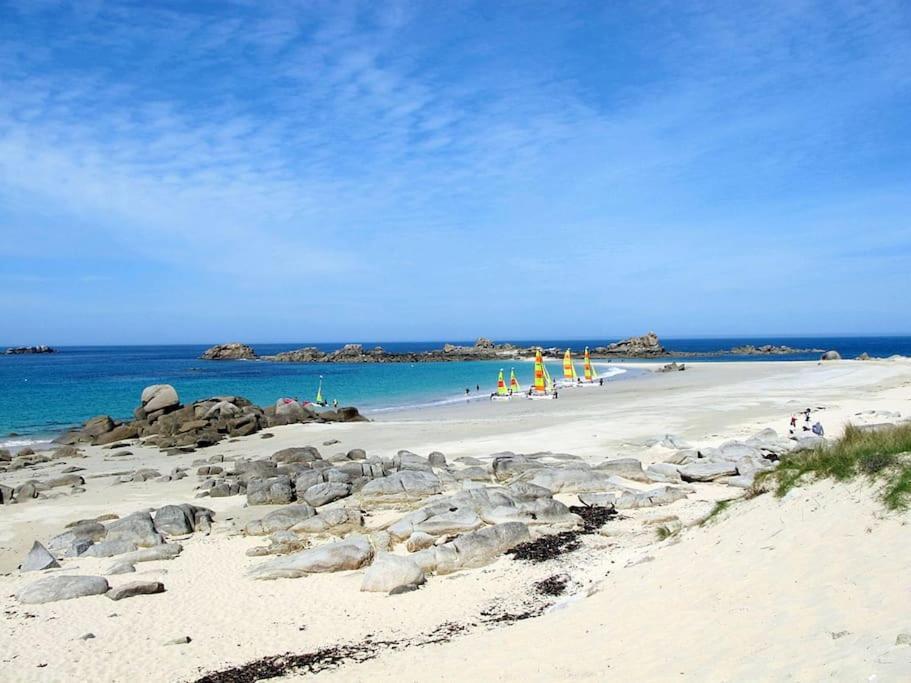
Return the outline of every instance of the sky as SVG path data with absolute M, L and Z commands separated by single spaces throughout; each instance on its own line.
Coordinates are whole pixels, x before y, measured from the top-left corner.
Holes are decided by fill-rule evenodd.
M 261 0 L 146 2 L 0 0 L 0 344 L 99 344 L 390 340 L 616 338 L 653 330 L 664 337 L 911 333 L 911 3 L 886 1 L 652 2 L 265 2 Z

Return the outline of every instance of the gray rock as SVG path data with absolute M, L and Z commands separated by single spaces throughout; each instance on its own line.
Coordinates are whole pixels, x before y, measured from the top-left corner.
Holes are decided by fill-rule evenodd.
M 134 573 L 136 570 L 134 564 L 127 562 L 118 562 L 108 568 L 105 574 L 110 575 L 118 575 L 128 573 Z
M 444 454 L 438 451 L 434 451 L 429 454 L 428 458 L 429 464 L 433 467 L 438 467 L 442 468 L 447 466 L 447 462 L 446 458 Z
M 601 463 L 594 468 L 598 471 L 632 480 L 643 481 L 649 481 L 643 470 L 641 462 L 634 458 L 617 458 L 619 459 L 609 460 Z
M 365 460 L 367 456 L 365 450 L 358 448 L 348 450 L 347 455 L 348 460 Z
M 165 384 L 147 386 L 142 392 L 141 397 L 141 406 L 147 415 L 160 410 L 167 412 L 179 406 L 179 400 L 178 395 L 173 386 Z
M 421 532 L 413 532 L 407 540 L 405 545 L 407 550 L 412 553 L 432 547 L 435 542 L 435 538 L 429 534 Z
M 132 552 L 137 550 L 137 545 L 131 541 L 120 539 L 116 540 L 107 540 L 98 542 L 94 544 L 85 551 L 83 555 L 89 557 L 105 558 Z
M 296 578 L 311 573 L 322 573 L 358 569 L 366 565 L 373 557 L 373 548 L 366 537 L 359 535 L 354 535 L 346 539 L 274 559 L 251 570 L 250 575 L 257 579 Z
M 312 517 L 315 513 L 314 508 L 304 503 L 298 503 L 272 511 L 260 520 L 248 523 L 244 531 L 249 535 L 264 535 L 292 528 L 297 524 Z
M 349 531 L 356 530 L 363 526 L 363 517 L 359 510 L 351 508 L 336 508 L 325 510 L 296 524 L 290 529 L 296 533 L 324 533 L 329 532 L 335 535 L 340 535 Z
M 123 540 L 132 542 L 141 547 L 149 547 L 156 546 L 164 542 L 162 535 L 156 530 L 151 515 L 147 512 L 136 512 L 108 524 L 105 540 Z
M 289 476 L 281 475 L 266 479 L 251 479 L 247 485 L 247 504 L 252 505 L 282 505 L 292 502 L 294 497 Z
M 351 487 L 349 484 L 337 483 L 320 483 L 309 487 L 303 494 L 303 498 L 306 502 L 314 507 L 319 507 L 348 496 L 351 492 Z
M 85 484 L 85 480 L 82 476 L 74 474 L 70 474 L 50 479 L 45 484 L 50 488 L 54 488 L 68 486 L 81 486 Z
M 2 484 L 0 484 L 0 505 L 6 505 L 11 504 L 14 500 L 14 492 L 15 492 L 13 488 Z
M 148 548 L 144 548 L 130 553 L 125 554 L 119 559 L 123 563 L 132 563 L 165 560 L 170 560 L 176 558 L 182 550 L 182 545 L 175 543 L 170 543 Z
M 432 469 L 429 460 L 411 452 L 406 450 L 401 450 L 392 458 L 392 469 L 398 471 L 408 470 L 421 471 L 429 471 Z
M 14 494 L 15 500 L 20 503 L 33 499 L 38 497 L 39 493 L 37 486 L 31 482 L 27 482 L 15 487 Z
M 650 481 L 661 483 L 678 483 L 682 481 L 679 470 L 679 466 L 671 463 L 652 463 L 647 468 L 645 473 Z
M 736 475 L 737 469 L 733 463 L 725 462 L 698 462 L 682 466 L 679 471 L 682 479 L 689 482 L 706 482 L 723 477 Z
M 439 478 L 431 472 L 409 470 L 394 473 L 388 476 L 367 482 L 361 490 L 362 499 L 380 502 L 386 500 L 414 500 L 440 493 L 443 489 Z
M 469 509 L 464 508 L 454 511 L 449 511 L 432 516 L 425 520 L 413 525 L 414 532 L 421 532 L 436 536 L 456 534 L 474 530 L 482 526 L 483 522 L 477 514 Z
M 372 592 L 388 592 L 406 586 L 416 586 L 422 584 L 425 579 L 423 571 L 414 561 L 409 558 L 388 553 L 379 553 L 366 571 L 361 586 L 361 591 Z
M 911 645 L 911 632 L 902 632 L 897 635 L 895 643 L 896 646 L 900 646 L 904 645 L 906 646 Z
M 87 596 L 103 594 L 108 591 L 109 585 L 106 579 L 96 576 L 50 576 L 29 585 L 20 590 L 16 595 L 17 600 L 24 604 L 39 604 Z
M 121 599 L 144 595 L 162 593 L 165 589 L 163 583 L 155 581 L 136 581 L 119 586 L 111 589 L 106 593 L 106 597 L 116 601 Z
M 164 645 L 183 645 L 191 643 L 192 639 L 188 636 L 183 636 L 165 642 Z
M 450 542 L 414 553 L 410 556 L 426 572 L 434 572 L 438 574 L 448 574 L 462 569 L 480 567 L 495 561 L 505 551 L 531 539 L 526 525 L 518 522 L 510 522 L 489 527 L 465 534 Z
M 40 542 L 35 541 L 31 549 L 20 567 L 20 572 L 38 571 L 61 567 L 57 561 L 45 547 Z
M 303 447 L 294 447 L 281 450 L 273 454 L 270 459 L 277 463 L 309 463 L 321 459 L 320 453 L 315 447 L 309 446 Z
M 830 350 L 825 352 L 821 355 L 820 360 L 827 361 L 840 360 L 841 358 L 840 354 L 834 350 Z
M 106 536 L 106 529 L 102 524 L 91 521 L 87 521 L 74 526 L 70 530 L 56 536 L 48 542 L 48 549 L 54 554 L 70 557 L 78 556 L 96 541 L 100 540 Z
M 546 467 L 546 468 L 530 470 L 521 475 L 519 480 L 546 488 L 553 493 L 573 493 L 603 491 L 617 486 L 611 475 L 603 472 L 578 468 L 560 468 Z
M 195 532 L 198 528 L 203 532 L 210 527 L 213 514 L 212 510 L 188 504 L 166 505 L 156 511 L 154 519 L 154 525 L 157 531 L 169 535 L 183 535 Z

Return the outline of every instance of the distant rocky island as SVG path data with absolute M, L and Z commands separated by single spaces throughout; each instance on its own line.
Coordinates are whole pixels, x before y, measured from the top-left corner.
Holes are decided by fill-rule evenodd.
M 270 355 L 259 356 L 251 346 L 236 342 L 215 345 L 204 352 L 200 359 L 209 360 L 261 360 L 290 363 L 405 363 L 492 360 L 518 360 L 532 358 L 539 349 L 546 358 L 561 358 L 565 349 L 556 347 L 544 348 L 534 346 L 522 347 L 509 343 L 496 343 L 482 336 L 471 346 L 445 344 L 439 349 L 417 352 L 389 352 L 380 346 L 365 348 L 362 344 L 350 343 L 332 351 L 323 351 L 316 347 L 305 347 Z M 823 349 L 803 349 L 780 345 L 743 345 L 731 349 L 706 352 L 688 352 L 669 350 L 663 346 L 655 332 L 648 333 L 590 349 L 592 358 L 613 358 L 644 359 L 678 357 L 712 357 L 726 355 L 782 355 L 823 352 Z
M 46 345 L 40 345 L 38 346 L 31 346 L 11 347 L 7 348 L 4 352 L 5 355 L 45 354 L 50 353 L 55 353 L 56 350 Z

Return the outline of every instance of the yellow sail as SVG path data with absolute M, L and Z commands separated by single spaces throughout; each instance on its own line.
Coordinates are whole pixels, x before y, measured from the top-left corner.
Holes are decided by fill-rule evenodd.
M 317 394 L 316 396 L 315 403 L 321 405 L 325 404 L 322 393 L 322 377 L 320 377 Z
M 499 396 L 508 396 L 508 390 L 504 378 L 504 374 L 502 369 L 500 369 L 497 383 L 497 387 L 496 394 Z
M 547 372 L 543 362 L 542 354 L 540 348 L 536 352 L 534 367 L 534 380 L 533 389 L 536 394 L 543 394 L 548 392 L 549 377 L 547 376 Z
M 578 376 L 573 363 L 571 353 L 571 351 L 568 347 L 564 355 L 563 366 L 563 373 L 564 379 L 572 382 L 576 381 Z
M 521 387 L 519 383 L 516 378 L 514 368 L 511 368 L 509 386 L 510 391 L 515 394 L 521 393 Z
M 586 382 L 592 382 L 598 378 L 596 372 L 592 366 L 588 347 L 585 347 L 584 356 L 584 378 Z

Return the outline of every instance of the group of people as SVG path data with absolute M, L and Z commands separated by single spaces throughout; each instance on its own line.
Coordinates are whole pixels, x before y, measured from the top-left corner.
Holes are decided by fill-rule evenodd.
M 818 436 L 824 436 L 824 428 L 818 420 L 810 426 L 811 418 L 811 409 L 807 407 L 807 409 L 798 414 L 804 416 L 804 422 L 802 426 L 802 431 L 806 432 L 809 431 Z M 790 421 L 789 435 L 793 435 L 796 433 L 798 424 L 798 415 L 792 415 Z

